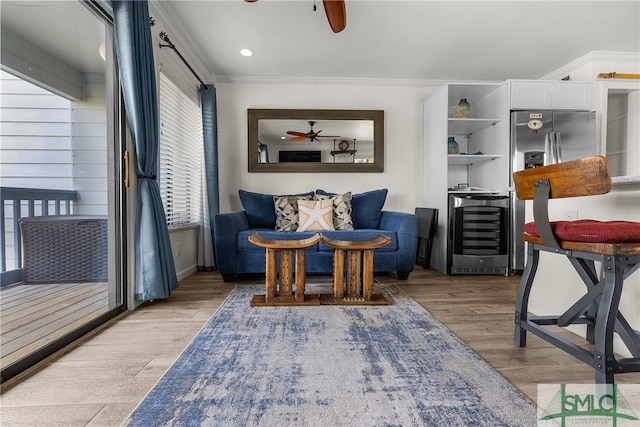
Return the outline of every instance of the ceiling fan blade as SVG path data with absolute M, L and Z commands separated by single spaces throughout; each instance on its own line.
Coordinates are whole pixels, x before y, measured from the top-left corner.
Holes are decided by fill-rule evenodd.
M 345 29 L 346 25 L 346 8 L 344 0 L 323 0 L 324 7 L 327 17 L 329 23 L 334 33 L 338 33 Z
M 303 141 L 309 138 L 305 135 L 306 136 L 296 136 L 291 138 L 291 141 Z
M 287 131 L 286 133 L 290 135 L 298 136 L 306 138 L 308 134 L 306 133 L 294 131 Z

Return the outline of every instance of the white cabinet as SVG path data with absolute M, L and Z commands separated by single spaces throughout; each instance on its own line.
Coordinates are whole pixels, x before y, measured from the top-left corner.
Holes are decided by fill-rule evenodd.
M 448 203 L 449 195 L 455 191 L 448 191 L 461 183 L 468 183 L 471 187 L 487 189 L 497 192 L 504 192 L 509 184 L 509 85 L 500 83 L 452 83 L 441 86 L 423 105 L 424 123 L 423 134 L 424 154 L 423 197 L 423 207 L 439 209 L 437 230 L 433 242 L 431 265 L 441 272 L 447 272 Z M 455 107 L 462 98 L 467 99 L 471 107 L 469 118 L 454 118 Z M 449 155 L 447 149 L 447 139 L 452 136 L 459 143 L 461 155 Z
M 557 109 L 590 110 L 592 105 L 592 84 L 588 82 L 548 81 L 538 81 L 510 80 L 509 83 L 511 90 L 510 109 Z

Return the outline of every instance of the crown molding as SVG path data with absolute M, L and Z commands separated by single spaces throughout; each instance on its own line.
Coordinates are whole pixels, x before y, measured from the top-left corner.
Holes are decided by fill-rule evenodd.
M 572 71 L 582 66 L 591 64 L 598 61 L 622 61 L 635 62 L 636 65 L 640 66 L 640 52 L 627 52 L 605 51 L 593 51 L 551 72 L 540 78 L 542 80 L 546 80 L 558 75 L 568 74 Z
M 320 85 L 361 86 L 386 86 L 409 87 L 439 87 L 450 81 L 445 80 L 427 79 L 401 79 L 367 78 L 335 77 L 315 77 L 311 76 L 307 77 L 297 76 L 251 76 L 229 75 L 218 75 L 216 78 L 216 83 L 236 84 L 265 84 Z

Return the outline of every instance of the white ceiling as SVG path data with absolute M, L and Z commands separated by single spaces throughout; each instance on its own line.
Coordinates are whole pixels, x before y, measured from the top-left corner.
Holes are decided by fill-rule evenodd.
M 241 0 L 152 0 L 170 20 L 177 34 L 168 34 L 179 50 L 197 57 L 196 65 L 205 80 L 228 81 L 272 80 L 296 82 L 317 79 L 491 80 L 499 81 L 511 78 L 538 78 L 592 51 L 640 52 L 640 1 L 548 1 L 512 0 L 508 1 L 346 0 L 347 26 L 343 32 L 334 35 L 327 22 L 321 0 L 316 0 L 317 12 L 313 12 L 314 0 L 260 0 L 252 4 Z M 104 66 L 97 53 L 97 46 L 104 41 L 104 28 L 94 20 L 86 20 L 90 13 L 76 1 L 48 1 L 0 0 L 2 25 L 82 71 L 96 72 Z M 239 54 L 240 48 L 251 48 L 256 54 L 248 59 Z M 80 63 L 89 53 L 93 55 L 93 63 Z
M 640 1 L 431 1 L 425 0 L 403 1 L 346 0 L 347 26 L 343 32 L 334 35 L 327 22 L 321 0 L 316 0 L 317 12 L 313 13 L 314 0 L 260 0 L 252 4 L 241 0 L 194 1 L 184 0 L 162 1 L 160 6 L 193 46 L 188 47 L 202 53 L 201 62 L 218 80 L 289 79 L 332 78 L 434 80 L 503 80 L 511 78 L 539 78 L 592 51 L 640 52 Z M 251 48 L 256 54 L 248 59 L 239 54 L 240 48 Z

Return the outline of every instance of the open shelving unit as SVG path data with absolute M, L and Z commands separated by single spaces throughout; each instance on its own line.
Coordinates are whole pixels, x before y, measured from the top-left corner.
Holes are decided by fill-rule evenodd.
M 424 150 L 423 207 L 439 209 L 437 230 L 433 242 L 431 266 L 444 273 L 448 272 L 448 247 L 449 196 L 457 192 L 447 190 L 461 183 L 467 183 L 472 187 L 488 189 L 484 191 L 459 191 L 468 194 L 504 194 L 509 182 L 509 88 L 503 83 L 477 82 L 448 83 L 435 92 L 423 105 L 424 122 Z M 464 98 L 471 104 L 470 118 L 454 118 L 455 105 Z M 454 136 L 464 154 L 450 155 L 447 151 L 447 139 Z M 479 152 L 484 154 L 472 154 Z

